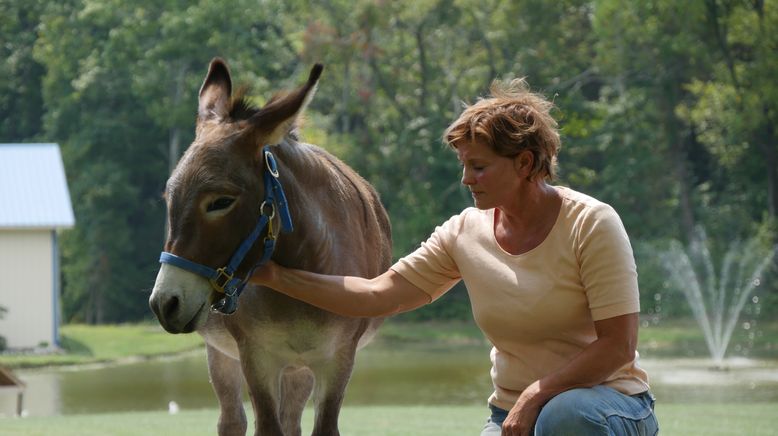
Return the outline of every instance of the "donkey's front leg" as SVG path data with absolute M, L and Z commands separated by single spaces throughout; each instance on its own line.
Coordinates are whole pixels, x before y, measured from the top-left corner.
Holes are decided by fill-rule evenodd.
M 310 396 L 314 386 L 314 376 L 310 369 L 303 367 L 293 368 L 289 367 L 284 370 L 281 378 L 280 405 L 280 416 L 285 436 L 301 436 L 301 418 L 307 401 Z
M 315 404 L 316 409 L 313 436 L 339 436 L 338 423 L 339 414 L 347 384 L 352 372 L 356 348 L 356 344 L 350 344 L 338 351 L 333 359 L 315 366 L 314 371 L 316 379 Z
M 212 386 L 220 404 L 220 413 L 217 430 L 219 436 L 232 436 L 237 435 L 244 436 L 247 428 L 247 421 L 242 402 L 242 390 L 243 376 L 240 362 L 224 354 L 208 344 L 207 348 L 208 366 Z
M 262 349 L 240 349 L 243 372 L 247 384 L 255 415 L 255 436 L 283 436 L 279 415 L 278 401 L 279 397 L 279 390 L 280 364 Z

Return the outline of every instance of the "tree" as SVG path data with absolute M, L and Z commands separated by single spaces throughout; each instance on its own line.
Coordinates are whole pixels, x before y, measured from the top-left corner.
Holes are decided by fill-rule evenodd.
M 3 79 L 0 83 L 0 142 L 19 142 L 35 140 L 41 132 L 41 118 L 44 111 L 40 86 L 41 78 L 45 72 L 43 66 L 33 58 L 33 51 L 44 2 L 36 0 L 21 2 L 0 2 L 0 75 Z
M 705 0 L 705 27 L 700 35 L 714 58 L 710 76 L 695 78 L 688 87 L 695 99 L 682 109 L 682 115 L 698 127 L 700 141 L 724 170 L 730 174 L 731 185 L 722 189 L 727 199 L 736 199 L 737 203 L 749 206 L 746 216 L 739 217 L 748 221 L 761 219 L 761 213 L 766 209 L 768 218 L 775 220 L 778 210 L 778 141 L 775 130 L 778 120 L 778 88 L 773 77 L 778 66 L 778 58 L 774 55 L 778 42 L 778 37 L 773 30 L 778 23 L 778 12 L 774 6 L 763 1 L 744 2 Z M 749 185 L 763 189 L 748 189 Z
M 284 52 L 290 45 L 273 22 L 273 7 L 258 8 L 254 2 L 236 0 L 227 9 L 222 2 L 203 0 L 195 4 L 183 1 L 137 2 L 75 0 L 47 7 L 36 49 L 37 58 L 48 68 L 43 87 L 49 108 L 46 118 L 47 134 L 63 139 L 63 154 L 68 171 L 79 227 L 63 237 L 64 306 L 66 317 L 90 322 L 121 321 L 146 315 L 148 286 L 158 266 L 156 261 L 163 237 L 164 205 L 161 196 L 167 175 L 195 130 L 196 94 L 210 58 L 219 54 L 233 60 L 232 64 L 250 84 L 267 87 L 265 78 L 288 74 L 295 64 L 293 53 Z M 268 63 L 271 53 L 282 61 Z
M 626 197 L 634 205 L 633 213 L 644 210 L 642 202 L 647 198 L 654 200 L 652 204 L 671 208 L 673 215 L 661 214 L 668 219 L 656 222 L 677 222 L 679 226 L 664 230 L 658 229 L 663 236 L 689 238 L 699 219 L 697 209 L 701 203 L 695 197 L 699 188 L 709 177 L 708 155 L 699 144 L 694 127 L 676 114 L 676 109 L 692 98 L 686 87 L 692 78 L 706 73 L 709 60 L 697 33 L 702 25 L 704 13 L 699 3 L 654 0 L 643 2 L 600 1 L 596 3 L 595 30 L 598 35 L 598 54 L 597 63 L 605 81 L 602 96 L 602 109 L 607 115 L 601 136 L 604 142 L 616 146 L 607 152 L 613 154 L 610 164 L 620 161 L 613 178 L 607 181 L 611 197 Z M 639 179 L 651 184 L 640 186 L 623 183 L 622 173 L 637 170 Z M 635 223 L 643 223 L 640 212 L 635 217 Z
M 144 195 L 149 189 L 146 177 L 154 172 L 156 162 L 147 158 L 159 134 L 137 110 L 131 91 L 131 76 L 125 66 L 139 47 L 118 41 L 114 29 L 121 27 L 125 15 L 120 3 L 70 1 L 48 5 L 43 15 L 40 35 L 35 48 L 35 56 L 48 69 L 43 81 L 43 90 L 47 108 L 45 123 L 47 137 L 56 138 L 61 143 L 78 225 L 76 229 L 63 235 L 63 307 L 66 318 L 96 323 L 137 318 L 145 310 L 140 291 L 153 270 L 143 270 L 150 263 L 136 260 L 152 254 L 143 251 L 143 241 L 149 240 L 155 215 L 160 216 L 161 208 Z
M 120 321 L 149 316 L 146 303 L 163 237 L 165 206 L 161 196 L 168 173 L 193 137 L 197 93 L 210 58 L 226 57 L 239 84 L 252 86 L 251 97 L 261 104 L 272 90 L 291 87 L 313 62 L 323 62 L 327 68 L 302 130 L 303 139 L 320 145 L 343 158 L 377 187 L 393 221 L 395 256 L 407 254 L 439 224 L 472 203 L 460 182 L 456 159 L 442 143 L 441 134 L 463 107 L 488 93 L 491 80 L 526 77 L 532 88 L 554 100 L 561 129 L 560 182 L 614 205 L 633 240 L 685 239 L 696 225 L 704 224 L 710 234 L 745 237 L 774 222 L 777 202 L 776 87 L 771 75 L 776 69 L 776 11 L 771 1 L 705 0 L 699 2 L 582 0 L 504 2 L 497 0 L 349 1 L 253 0 L 152 1 L 88 0 L 41 1 L 0 3 L 0 110 L 0 140 L 43 140 L 60 142 L 79 227 L 63 234 L 63 303 L 66 318 L 91 322 Z

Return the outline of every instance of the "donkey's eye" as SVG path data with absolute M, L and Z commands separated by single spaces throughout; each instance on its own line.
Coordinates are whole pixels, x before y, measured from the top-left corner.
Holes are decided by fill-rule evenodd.
M 230 197 L 220 197 L 208 204 L 206 212 L 211 212 L 226 209 L 231 206 L 234 202 L 236 198 Z

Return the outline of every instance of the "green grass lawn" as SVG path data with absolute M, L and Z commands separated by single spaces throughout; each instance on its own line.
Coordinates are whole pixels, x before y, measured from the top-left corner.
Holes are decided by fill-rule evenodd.
M 101 325 L 97 326 L 76 324 L 64 326 L 60 329 L 62 353 L 37 355 L 33 354 L 0 354 L 0 365 L 16 368 L 27 368 L 47 366 L 113 362 L 131 358 L 145 358 L 179 353 L 202 347 L 203 341 L 198 334 L 173 335 L 166 332 L 156 323 L 143 323 L 141 324 L 111 325 Z
M 41 418 L 10 418 L 0 419 L 0 434 L 7 435 L 31 436 L 152 435 L 214 435 L 218 414 L 217 410 L 196 410 L 170 415 L 164 412 L 149 412 L 94 415 L 77 415 Z M 369 407 L 344 407 L 341 413 L 340 428 L 343 435 L 365 435 L 388 436 L 478 435 L 487 414 L 486 408 L 475 406 L 408 406 L 373 406 Z M 657 409 L 660 425 L 660 434 L 685 436 L 704 435 L 747 435 L 751 436 L 774 435 L 778 432 L 778 415 L 774 404 L 725 404 L 661 405 Z M 303 422 L 303 434 L 310 434 L 313 416 L 311 410 L 306 410 Z

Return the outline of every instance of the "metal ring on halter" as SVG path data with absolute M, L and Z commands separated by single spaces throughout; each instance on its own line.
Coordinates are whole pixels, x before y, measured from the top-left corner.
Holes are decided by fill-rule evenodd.
M 277 179 L 279 175 L 276 162 L 273 155 L 269 150 L 265 150 L 264 154 L 266 165 L 270 174 Z
M 263 201 L 260 206 L 260 211 L 261 215 L 266 215 L 265 212 L 265 207 L 268 206 L 271 208 L 271 213 L 268 220 L 272 220 L 275 216 L 276 214 L 276 210 L 275 203 L 272 202 L 268 204 L 266 201 Z

